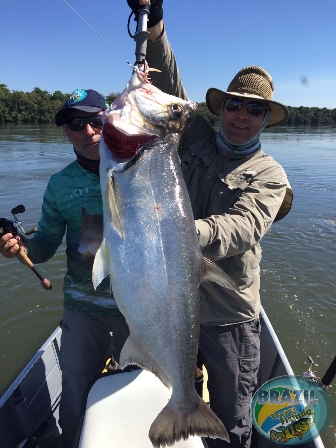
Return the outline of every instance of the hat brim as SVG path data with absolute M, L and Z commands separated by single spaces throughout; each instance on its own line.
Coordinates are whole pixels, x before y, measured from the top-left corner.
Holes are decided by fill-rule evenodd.
M 78 110 L 91 113 L 96 113 L 102 111 L 103 109 L 98 107 L 88 106 L 67 106 L 69 107 L 64 107 L 57 112 L 55 116 L 55 124 L 59 127 L 67 123 L 67 116 L 75 110 Z
M 259 96 L 251 94 L 232 92 L 225 92 L 215 88 L 210 88 L 206 94 L 206 103 L 209 110 L 212 114 L 219 116 L 221 107 L 223 101 L 226 96 L 231 96 L 240 97 L 248 99 L 256 99 L 261 100 L 267 102 L 270 106 L 270 110 L 271 112 L 267 126 L 267 128 L 281 123 L 287 120 L 288 116 L 288 111 L 286 107 L 280 103 L 271 100 L 267 100 Z

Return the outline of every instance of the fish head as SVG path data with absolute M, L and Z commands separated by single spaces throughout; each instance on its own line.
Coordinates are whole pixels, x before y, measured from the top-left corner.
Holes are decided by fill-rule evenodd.
M 315 415 L 314 413 L 313 415 L 311 415 L 307 418 L 303 418 L 299 419 L 296 423 L 296 429 L 298 429 L 302 431 L 302 432 L 306 432 L 314 425 L 316 420 Z
M 170 133 L 180 133 L 184 131 L 186 127 L 190 124 L 195 116 L 197 108 L 196 103 L 179 98 L 165 93 L 160 90 L 151 84 L 142 82 L 132 91 L 139 119 L 142 122 L 144 130 L 163 138 Z
M 139 133 L 148 133 L 153 134 L 159 137 L 165 137 L 168 133 L 177 132 L 183 132 L 185 128 L 189 125 L 195 116 L 197 108 L 197 104 L 165 93 L 160 90 L 148 82 L 147 75 L 148 71 L 144 73 L 137 69 L 135 69 L 126 89 L 120 97 L 116 98 L 115 103 L 118 108 L 123 108 L 124 116 L 125 120 L 128 114 L 130 123 L 139 127 Z
M 119 158 L 125 159 L 133 156 L 142 145 L 158 137 L 165 138 L 168 134 L 175 133 L 182 133 L 195 117 L 197 109 L 197 104 L 165 93 L 160 90 L 148 82 L 146 77 L 137 70 L 135 70 L 130 81 L 127 85 L 126 89 L 117 97 L 110 107 L 104 112 L 103 119 L 104 124 L 103 133 L 103 137 L 107 147 Z

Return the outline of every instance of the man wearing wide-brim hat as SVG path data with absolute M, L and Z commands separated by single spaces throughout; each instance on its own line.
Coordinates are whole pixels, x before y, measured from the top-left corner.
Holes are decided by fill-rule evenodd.
M 260 357 L 260 269 L 261 253 L 260 240 L 270 228 L 273 222 L 283 218 L 290 211 L 293 194 L 284 169 L 270 156 L 263 152 L 259 135 L 265 127 L 276 126 L 287 119 L 287 108 L 273 99 L 274 86 L 271 75 L 259 66 L 248 66 L 239 71 L 229 84 L 227 89 L 210 88 L 206 95 L 206 102 L 210 112 L 220 117 L 220 129 L 215 131 L 204 117 L 198 116 L 183 134 L 179 146 L 181 167 L 191 201 L 200 248 L 205 256 L 215 261 L 218 266 L 235 280 L 239 287 L 240 293 L 225 289 L 216 283 L 206 282 L 200 284 L 200 321 L 199 358 L 207 369 L 210 406 L 225 425 L 230 442 L 220 439 L 207 439 L 209 448 L 250 448 L 252 426 L 250 407 L 253 392 L 256 386 Z M 163 27 L 162 0 L 151 0 L 151 12 L 149 16 L 149 39 L 146 57 L 149 66 L 162 71 L 150 73 L 153 84 L 167 93 L 187 99 L 172 50 Z M 188 415 L 188 428 L 171 429 L 177 439 L 179 431 L 187 433 L 192 429 L 195 435 L 209 434 L 210 430 L 199 431 L 203 418 L 196 420 L 194 415 Z M 127 0 L 136 15 L 139 0 Z
M 280 103 L 273 100 L 273 95 L 274 87 L 272 79 L 269 73 L 261 67 L 255 66 L 250 66 L 244 68 L 238 72 L 229 85 L 226 92 L 215 88 L 211 88 L 207 91 L 206 98 L 207 105 L 210 111 L 215 115 L 220 115 L 220 111 L 224 99 L 232 96 L 240 98 L 244 100 L 255 100 L 263 102 L 268 105 L 271 111 L 266 127 L 270 127 L 278 124 L 286 120 L 288 116 L 288 112 L 286 107 Z

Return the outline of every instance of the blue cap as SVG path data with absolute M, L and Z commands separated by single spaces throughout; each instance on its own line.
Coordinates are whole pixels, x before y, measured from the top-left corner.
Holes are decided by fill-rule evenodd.
M 76 89 L 71 95 L 62 108 L 56 113 L 55 118 L 55 122 L 57 126 L 61 126 L 67 123 L 67 118 L 70 113 L 74 110 L 80 110 L 85 112 L 89 112 L 96 113 L 102 110 L 107 110 L 108 105 L 103 95 L 94 90 L 88 89 L 90 90 Z

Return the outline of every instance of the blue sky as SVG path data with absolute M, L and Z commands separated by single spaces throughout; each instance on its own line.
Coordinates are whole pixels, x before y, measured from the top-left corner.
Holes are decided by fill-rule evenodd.
M 274 99 L 290 106 L 300 106 L 336 108 L 336 0 L 244 0 L 236 1 L 214 0 L 203 1 L 187 0 L 164 0 L 164 18 L 169 39 L 174 49 L 184 84 L 190 98 L 198 102 L 204 101 L 206 91 L 210 86 L 225 90 L 236 72 L 246 65 L 260 65 L 272 74 L 275 86 Z M 131 75 L 131 70 L 126 61 L 134 62 L 135 43 L 127 34 L 127 21 L 129 10 L 126 0 L 91 1 L 87 0 L 67 0 L 80 15 L 111 44 L 109 46 L 71 10 L 63 0 L 10 0 L 1 2 L 0 29 L 0 83 L 6 84 L 10 90 L 32 91 L 36 86 L 51 93 L 58 90 L 68 94 L 77 88 L 93 88 L 105 95 L 123 90 Z M 115 53 L 111 46 L 121 54 Z

